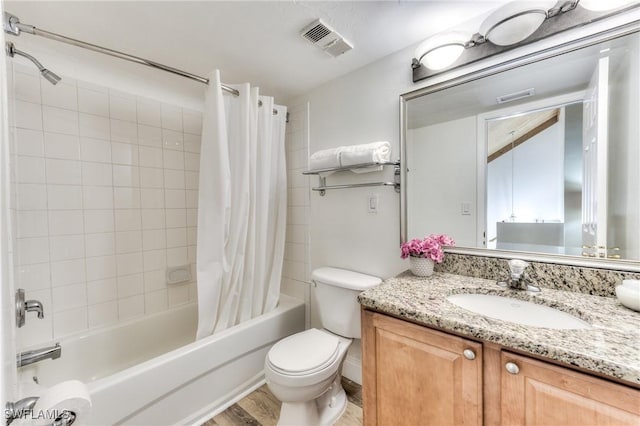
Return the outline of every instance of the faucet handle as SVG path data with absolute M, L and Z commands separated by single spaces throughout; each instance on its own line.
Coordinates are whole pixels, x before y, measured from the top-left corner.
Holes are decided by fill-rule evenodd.
M 37 316 L 41 319 L 44 318 L 44 311 L 43 306 L 41 302 L 36 300 L 29 300 L 25 301 L 25 291 L 22 289 L 17 289 L 15 294 L 16 316 L 16 324 L 18 328 L 22 327 L 25 323 L 26 317 L 26 312 L 37 312 Z
M 519 259 L 511 259 L 508 263 L 512 278 L 519 278 L 529 264 L 529 263 Z

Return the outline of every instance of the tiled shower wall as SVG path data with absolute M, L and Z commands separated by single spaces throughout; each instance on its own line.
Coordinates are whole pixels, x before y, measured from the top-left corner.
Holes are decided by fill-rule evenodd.
M 37 319 L 33 313 L 27 314 L 27 324 L 18 331 L 18 347 L 35 345 L 73 333 L 161 311 L 196 300 L 195 269 L 199 155 L 202 116 L 199 112 L 66 78 L 55 86 L 42 79 L 37 71 L 15 64 L 13 74 L 15 103 L 13 138 L 14 225 L 17 241 L 15 277 L 16 288 L 25 288 L 27 299 L 39 299 L 45 307 L 45 319 Z M 191 265 L 193 279 L 190 283 L 167 286 L 165 276 L 166 267 Z

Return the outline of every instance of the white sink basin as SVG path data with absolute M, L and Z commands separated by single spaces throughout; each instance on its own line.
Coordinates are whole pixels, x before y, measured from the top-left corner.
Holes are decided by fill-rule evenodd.
M 495 295 L 473 294 L 455 294 L 447 297 L 447 300 L 456 305 L 472 312 L 496 319 L 529 326 L 557 329 L 586 329 L 591 327 L 588 323 L 572 315 L 553 308 L 522 300 Z

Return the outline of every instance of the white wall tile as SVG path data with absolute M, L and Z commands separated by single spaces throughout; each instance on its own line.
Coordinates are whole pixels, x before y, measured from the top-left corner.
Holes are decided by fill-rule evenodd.
M 190 189 L 197 190 L 199 187 L 199 172 L 185 171 L 185 187 L 186 189 Z
M 164 170 L 164 187 L 168 189 L 185 189 L 185 172 L 180 170 Z
M 200 163 L 200 156 L 201 155 L 193 153 L 187 152 L 185 154 L 185 170 L 192 171 L 199 171 Z
M 87 294 L 88 304 L 90 305 L 117 300 L 117 281 L 114 277 L 109 279 L 87 282 Z
M 42 95 L 42 103 L 45 105 L 76 111 L 78 110 L 78 99 L 75 81 L 72 85 L 67 83 L 68 79 L 65 78 L 56 85 L 46 84 L 41 85 Z
M 16 100 L 15 103 L 15 126 L 19 128 L 38 130 L 43 130 L 42 106 L 38 104 Z
M 163 170 L 158 168 L 140 167 L 140 186 L 143 188 L 164 188 L 164 181 Z
M 147 167 L 163 168 L 163 150 L 159 148 L 140 146 L 139 149 L 139 160 L 140 166 Z
M 105 140 L 82 137 L 80 140 L 80 144 L 81 160 L 89 162 L 111 163 L 111 143 Z
M 38 75 L 34 75 L 17 72 L 14 72 L 13 87 L 15 91 L 15 99 L 17 100 L 29 102 L 38 104 L 41 103 L 40 81 L 41 77 Z
M 119 254 L 138 252 L 142 251 L 142 232 L 138 230 L 139 231 L 130 231 L 116 232 L 116 253 Z
M 106 93 L 80 87 L 78 89 L 78 107 L 80 112 L 106 117 L 109 117 L 109 99 Z
M 19 155 L 36 156 L 40 157 L 44 156 L 44 150 L 43 133 L 40 131 L 16 128 L 15 130 L 16 146 L 16 153 Z
M 59 338 L 71 334 L 86 330 L 88 327 L 87 314 L 87 310 L 86 306 L 81 308 L 55 313 L 53 316 L 53 321 L 54 337 Z
M 186 207 L 192 209 L 197 209 L 198 205 L 198 199 L 199 195 L 197 190 L 187 190 L 186 193 Z
M 82 199 L 82 187 L 79 185 L 47 185 L 47 194 L 48 210 L 70 210 L 81 209 L 83 208 Z
M 165 192 L 165 208 L 186 208 L 186 197 L 185 190 L 173 189 L 167 189 L 163 192 Z
M 187 209 L 187 226 L 189 227 L 193 227 L 197 226 L 197 209 Z
M 122 299 L 130 297 L 136 295 L 144 293 L 143 274 L 133 274 L 131 275 L 123 276 L 119 276 L 117 280 L 118 292 L 118 299 Z
M 163 152 L 163 160 L 164 168 L 169 169 L 180 170 L 184 170 L 185 166 L 184 153 L 180 151 L 166 150 L 166 148 Z
M 17 256 L 18 264 L 21 265 L 33 264 L 47 262 L 50 260 L 49 253 L 49 239 L 45 237 L 39 237 L 35 238 L 21 238 L 17 239 Z
M 147 99 L 139 98 L 137 100 L 137 114 L 138 122 L 141 124 L 158 127 L 161 127 L 161 108 L 159 102 Z
M 189 227 L 191 228 L 187 228 L 187 245 L 190 246 L 194 246 L 194 248 L 197 243 L 197 228 L 195 227 Z
M 111 131 L 111 140 L 121 142 L 132 144 L 137 144 L 138 139 L 137 132 L 137 124 L 131 122 L 120 120 L 114 120 L 113 117 L 110 121 Z
M 136 109 L 136 102 L 134 98 L 127 98 L 110 94 L 110 114 L 111 118 L 132 122 L 136 122 L 137 118 Z
M 78 114 L 76 111 L 47 106 L 43 106 L 43 129 L 48 132 L 68 134 L 69 135 L 78 135 L 79 131 Z
M 184 137 L 184 151 L 189 152 L 196 153 L 200 153 L 201 147 L 201 136 L 197 135 L 193 135 L 185 132 Z
M 87 305 L 86 284 L 82 283 L 65 286 L 57 287 L 52 288 L 52 302 L 54 314 L 58 312 L 66 311 L 67 310 L 80 308 Z
M 30 347 L 38 345 L 44 342 L 51 342 L 53 339 L 53 322 L 52 315 L 38 321 L 34 321 L 27 324 L 16 333 L 16 339 L 18 347 Z
M 18 156 L 17 159 L 18 159 L 16 167 L 17 177 L 16 175 L 17 183 L 46 183 L 45 170 L 45 161 L 43 158 L 37 157 Z
M 36 210 L 21 210 L 17 212 L 17 238 L 40 237 L 46 237 L 48 234 L 48 220 L 46 211 Z
M 163 148 L 165 149 L 183 151 L 184 147 L 183 133 L 174 130 L 162 129 L 162 134 Z
M 186 247 L 180 247 L 176 248 L 167 249 L 167 266 L 170 267 L 179 266 L 188 263 L 188 256 Z
M 48 215 L 49 225 L 49 235 L 55 236 L 62 235 L 82 234 L 84 232 L 83 217 L 83 210 L 51 210 Z
M 37 264 L 17 266 L 14 271 L 16 282 L 16 287 L 25 289 L 25 291 L 29 291 L 45 289 L 49 289 L 51 285 L 50 274 L 50 263 L 41 263 Z
M 86 267 L 87 281 L 100 280 L 115 277 L 117 274 L 117 264 L 115 256 L 100 256 L 98 257 L 86 258 Z
M 123 299 L 118 301 L 119 320 L 125 320 L 137 317 L 144 315 L 144 295 L 138 295 L 129 298 Z
M 142 217 L 142 229 L 161 229 L 165 228 L 165 212 L 164 207 L 161 209 L 141 209 Z
M 142 229 L 141 220 L 141 211 L 138 209 L 124 209 L 120 210 L 115 210 L 115 226 L 116 231 L 129 231 L 140 230 Z
M 137 165 L 139 164 L 138 146 L 133 144 L 117 142 L 112 142 L 112 148 L 111 146 L 112 156 L 112 161 L 114 164 Z
M 153 271 L 149 271 L 144 273 L 144 292 L 151 292 L 167 288 L 165 270 L 155 270 Z
M 143 253 L 143 259 L 144 271 L 159 270 L 164 270 L 166 267 L 166 250 L 161 249 L 159 250 L 145 250 Z
M 161 290 L 149 293 L 145 293 L 145 312 L 147 315 L 150 314 L 165 311 L 168 307 L 167 289 L 163 289 L 165 290 Z
M 138 127 L 138 144 L 145 146 L 151 146 L 161 148 L 162 146 L 162 132 L 160 127 L 156 127 L 139 124 Z
M 164 202 L 164 191 L 161 189 L 141 189 L 141 205 L 143 209 L 157 209 L 165 207 Z
M 69 160 L 47 159 L 46 162 L 46 167 L 47 183 L 52 184 L 62 184 L 77 185 L 81 184 L 81 166 L 79 161 Z
M 42 209 L 47 209 L 47 186 L 43 184 L 18 184 L 16 190 L 17 194 L 16 199 L 17 208 L 21 210 Z
M 140 187 L 140 174 L 138 166 L 121 165 L 115 164 L 113 166 L 113 185 L 117 187 Z
M 88 307 L 88 320 L 89 328 L 101 327 L 117 323 L 118 319 L 118 305 L 117 301 L 112 301 L 110 302 L 102 303 Z
M 187 235 L 186 228 L 175 228 L 166 230 L 167 240 L 167 248 L 180 247 L 187 245 Z
M 188 284 L 178 284 L 168 288 L 168 292 L 169 306 L 172 307 L 184 304 L 189 302 L 189 289 Z
M 165 214 L 166 212 L 166 228 L 174 228 L 185 227 L 187 226 L 186 215 L 186 209 L 166 209 Z
M 116 187 L 114 188 L 115 204 L 115 209 L 136 209 L 140 208 L 140 190 L 135 188 Z
M 80 283 L 84 283 L 86 279 L 85 268 L 85 263 L 84 259 L 76 259 L 74 260 L 55 262 L 51 263 L 51 283 L 54 287 Z
M 98 163 L 82 162 L 82 181 L 83 185 L 98 186 L 113 186 L 113 181 L 112 168 L 111 164 L 105 163 Z
M 50 257 L 52 262 L 64 260 L 77 259 L 85 257 L 84 236 L 82 235 L 66 235 L 64 236 L 60 236 L 50 237 Z
M 84 210 L 84 216 L 85 232 L 89 233 L 114 232 L 114 214 L 113 210 Z
M 83 186 L 83 205 L 85 210 L 100 209 L 114 209 L 114 190 L 112 187 L 90 186 Z
M 145 251 L 149 250 L 153 250 L 162 249 L 166 248 L 166 231 L 163 229 L 151 229 L 147 230 L 143 230 L 142 234 L 143 240 L 143 248 Z
M 201 135 L 202 123 L 202 113 L 198 111 L 183 110 L 183 122 L 184 132 L 196 135 Z
M 121 254 L 116 256 L 117 262 L 117 268 L 118 276 L 130 275 L 140 273 L 143 271 L 143 261 L 142 252 L 137 252 L 139 253 Z
M 80 157 L 80 152 L 79 139 L 77 136 L 65 134 L 44 132 L 44 138 L 45 156 L 48 158 L 52 158 L 74 160 L 78 160 Z
M 115 233 L 96 233 L 94 234 L 85 234 L 85 251 L 87 257 L 106 256 L 115 254 Z
M 108 140 L 110 139 L 110 124 L 108 118 L 84 113 L 79 113 L 79 136 L 99 139 Z
M 178 131 L 182 132 L 183 128 L 182 121 L 182 109 L 172 105 L 166 104 L 162 104 L 161 109 L 161 116 L 162 128 L 167 129 Z

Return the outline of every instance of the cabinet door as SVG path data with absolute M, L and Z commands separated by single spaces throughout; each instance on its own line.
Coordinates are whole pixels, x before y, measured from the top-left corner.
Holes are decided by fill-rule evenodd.
M 439 425 L 482 425 L 482 348 L 481 344 L 383 315 L 363 310 L 363 407 L 365 425 L 393 426 L 408 425 L 414 426 Z
M 554 365 L 502 351 L 501 359 L 502 363 L 502 387 L 501 416 L 503 425 L 578 425 L 582 426 L 595 425 L 640 425 L 640 391 L 638 390 Z

